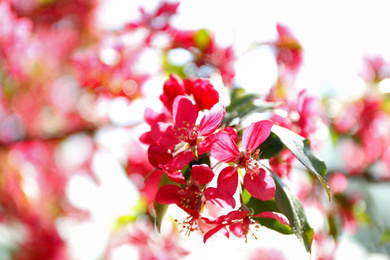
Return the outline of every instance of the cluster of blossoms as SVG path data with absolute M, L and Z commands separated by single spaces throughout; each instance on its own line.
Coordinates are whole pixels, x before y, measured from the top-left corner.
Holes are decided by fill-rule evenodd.
M 0 2 L 0 187 L 0 228 L 19 235 L 0 241 L 1 255 L 14 259 L 64 259 L 73 258 L 73 246 L 59 230 L 62 219 L 71 220 L 78 224 L 90 220 L 91 215 L 85 207 L 77 207 L 68 196 L 73 177 L 86 177 L 98 186 L 102 181 L 93 169 L 94 157 L 101 151 L 100 134 L 109 128 L 124 129 L 112 122 L 105 105 L 120 99 L 129 103 L 143 96 L 142 87 L 145 81 L 168 69 L 171 65 L 169 61 L 159 62 L 162 66 L 153 71 L 139 70 L 147 52 L 154 52 L 166 56 L 171 50 L 188 48 L 192 50 L 194 68 L 205 66 L 219 71 L 227 84 L 231 83 L 234 73 L 232 62 L 234 58 L 231 47 L 222 48 L 217 45 L 212 34 L 205 30 L 182 31 L 171 26 L 170 19 L 176 13 L 179 3 L 161 1 L 156 9 L 148 13 L 141 8 L 141 18 L 114 30 L 103 28 L 97 20 L 104 2 L 71 0 L 36 1 L 5 0 Z M 128 159 L 120 162 L 129 178 L 129 182 L 145 176 L 152 168 L 140 147 L 137 135 L 130 126 L 125 131 L 136 141 L 123 157 Z M 150 203 L 154 200 L 153 177 L 146 184 L 137 186 L 142 199 Z M 192 88 L 193 97 L 201 100 L 205 86 Z M 167 37 L 166 46 L 160 46 L 158 38 Z M 212 108 L 205 102 L 202 109 Z M 144 241 L 143 247 L 148 247 L 148 242 Z M 128 39 L 139 39 L 129 43 Z M 76 146 L 75 151 L 69 152 Z
M 271 120 L 263 120 L 250 124 L 239 136 L 236 128 L 224 125 L 225 107 L 219 100 L 218 93 L 208 79 L 198 79 L 194 81 L 184 81 L 175 75 L 171 75 L 164 85 L 164 93 L 159 97 L 164 106 L 162 114 L 146 109 L 145 119 L 152 129 L 141 136 L 142 143 L 149 145 L 148 152 L 149 162 L 154 166 L 156 171 L 161 171 L 174 183 L 162 185 L 158 190 L 155 199 L 158 204 L 175 204 L 190 215 L 188 219 L 184 224 L 190 231 L 197 229 L 206 230 L 204 225 L 215 226 L 205 234 L 204 241 L 219 230 L 224 230 L 226 235 L 230 232 L 240 237 L 248 234 L 250 225 L 256 223 L 251 217 L 273 218 L 288 226 L 289 221 L 284 215 L 278 212 L 266 211 L 253 215 L 249 209 L 241 201 L 241 205 L 236 205 L 235 193 L 240 186 L 239 197 L 243 189 L 247 190 L 254 198 L 265 201 L 270 200 L 275 196 L 276 186 L 271 174 L 265 170 L 259 158 L 261 151 L 257 148 L 269 137 L 273 124 Z M 233 210 L 226 215 L 216 216 L 212 219 L 205 214 L 208 203 L 224 208 Z M 216 179 L 216 187 L 210 187 L 214 179 Z M 242 144 L 243 149 L 240 151 L 238 144 Z M 242 179 L 239 172 L 243 173 Z
M 104 178 L 98 178 L 93 167 L 97 154 L 107 150 L 99 138 L 113 129 L 125 132 L 130 141 L 119 140 L 126 151 L 116 159 L 140 194 L 139 208 L 120 218 L 128 220 L 117 233 L 113 232 L 106 253 L 109 260 L 116 248 L 126 244 L 135 246 L 142 258 L 157 258 L 163 255 L 170 259 L 181 258 L 191 253 L 182 249 L 176 229 L 165 237 L 156 233 L 150 220 L 156 217 L 157 226 L 168 205 L 175 204 L 189 216 L 182 223 L 188 234 L 196 229 L 203 232 L 205 242 L 216 233 L 247 238 L 252 229 L 262 225 L 285 234 L 291 234 L 298 230 L 305 231 L 295 235 L 305 243 L 308 253 L 313 239 L 327 256 L 331 250 L 325 245 L 331 235 L 335 238 L 346 230 L 359 231 L 355 205 L 363 202 L 360 193 L 347 194 L 347 178 L 363 176 L 366 181 L 388 181 L 390 168 L 389 109 L 388 97 L 375 90 L 389 77 L 389 64 L 379 57 L 366 60 L 367 68 L 364 78 L 370 88 L 363 97 L 345 105 L 346 109 L 334 115 L 327 121 L 319 99 L 309 95 L 308 91 L 295 88 L 294 79 L 302 63 L 303 48 L 288 28 L 280 24 L 276 27 L 278 39 L 257 46 L 274 50 L 279 75 L 265 98 L 265 106 L 254 104 L 255 95 L 242 93 L 235 87 L 234 52 L 232 46 L 219 47 L 212 32 L 205 29 L 185 30 L 173 27 L 171 18 L 177 14 L 179 2 L 161 1 L 153 11 L 140 8 L 140 18 L 112 30 L 100 26 L 95 19 L 103 2 L 88 0 L 63 0 L 41 1 L 3 0 L 0 4 L 0 229 L 21 234 L 13 241 L 0 241 L 1 252 L 11 259 L 73 259 L 73 245 L 63 233 L 62 219 L 82 223 L 95 213 L 83 207 L 78 208 L 68 194 L 73 178 L 82 175 L 104 185 Z M 301 161 L 310 172 L 325 178 L 326 168 L 319 160 L 314 163 L 320 170 L 308 167 L 306 153 L 311 148 L 304 146 L 301 137 L 309 141 L 312 149 L 322 144 L 315 136 L 319 126 L 329 122 L 334 135 L 346 149 L 344 169 L 332 169 L 329 182 L 334 199 L 330 207 L 321 201 L 324 197 L 314 180 L 295 182 L 299 171 L 293 171 L 294 162 Z M 145 120 L 151 129 L 139 139 L 138 125 L 117 125 L 102 108 L 119 100 L 128 103 L 145 98 L 144 84 L 162 75 L 170 75 L 163 86 L 162 111 L 145 110 Z M 303 208 L 314 205 L 327 219 L 326 228 L 312 236 Z M 231 103 L 225 107 L 208 77 L 219 74 L 231 93 Z M 298 135 L 297 146 L 291 146 L 274 131 L 280 126 Z M 247 116 L 267 109 L 266 120 L 241 123 Z M 177 50 L 190 58 L 182 64 L 171 58 Z M 151 53 L 156 60 L 156 68 L 142 66 Z
M 390 122 L 388 108 L 388 95 L 380 92 L 384 91 L 380 89 L 381 84 L 387 81 L 390 76 L 390 64 L 380 57 L 374 57 L 365 59 L 365 69 L 362 76 L 366 84 L 366 89 L 364 94 L 360 97 L 348 103 L 343 103 L 343 110 L 336 111 L 332 118 L 332 129 L 345 140 L 341 141 L 343 151 L 349 151 L 344 153 L 345 169 L 348 175 L 361 176 L 365 174 L 366 178 L 377 180 L 390 180 L 390 145 L 390 138 L 388 134 L 390 127 Z M 383 165 L 379 171 L 374 169 L 376 165 Z

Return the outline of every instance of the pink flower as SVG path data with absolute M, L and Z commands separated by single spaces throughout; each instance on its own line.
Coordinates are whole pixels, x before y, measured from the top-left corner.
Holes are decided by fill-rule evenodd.
M 173 102 L 176 97 L 180 95 L 185 95 L 185 87 L 184 83 L 180 77 L 178 75 L 174 74 L 170 74 L 169 77 L 171 77 L 167 80 L 166 80 L 163 86 L 163 94 L 160 95 L 160 99 L 168 110 L 169 111 L 173 110 L 172 109 Z
M 376 56 L 372 57 L 365 57 L 364 60 L 364 71 L 360 74 L 367 83 L 378 83 L 384 79 L 390 77 L 390 71 L 389 73 L 390 64 L 389 62 L 383 59 L 383 57 L 379 56 Z
M 205 139 L 216 131 L 222 122 L 225 114 L 225 107 L 220 103 L 215 104 L 208 113 L 202 119 L 198 127 L 196 123 L 198 116 L 198 112 L 196 108 L 189 99 L 183 96 L 177 96 L 173 104 L 173 116 L 174 120 L 173 131 L 174 135 L 179 142 L 175 142 L 176 147 L 182 147 L 177 152 L 177 153 L 164 167 L 165 170 L 171 172 L 181 169 L 190 162 L 193 158 L 198 156 L 198 149 L 202 153 L 206 152 L 209 146 L 210 139 Z
M 296 71 L 300 66 L 302 62 L 302 48 L 300 44 L 287 27 L 278 23 L 277 28 L 278 36 L 278 40 L 274 44 L 277 49 L 277 63 L 282 64 L 287 68 L 292 71 Z
M 273 123 L 269 120 L 263 120 L 252 124 L 244 130 L 242 141 L 244 151 L 240 151 L 236 143 L 230 135 L 225 132 L 221 132 L 217 134 L 210 150 L 212 156 L 221 162 L 230 163 L 234 163 L 238 166 L 236 167 L 228 167 L 222 170 L 218 178 L 218 188 L 222 193 L 227 195 L 234 194 L 238 183 L 238 174 L 237 167 L 240 167 L 245 169 L 246 173 L 244 177 L 244 186 L 253 197 L 263 200 L 269 200 L 274 197 L 276 190 L 274 181 L 269 173 L 262 169 L 257 159 L 258 159 L 260 151 L 257 148 L 260 144 L 266 140 L 270 133 Z
M 334 195 L 335 194 L 340 194 L 344 192 L 348 185 L 346 176 L 340 172 L 336 172 L 331 175 L 330 175 L 328 183 Z
M 194 84 L 192 89 L 193 93 L 192 92 L 195 101 L 201 110 L 207 109 L 211 109 L 219 100 L 219 95 L 212 84 L 208 80 L 198 79 Z
M 181 172 L 179 171 L 172 173 L 166 172 L 168 177 L 172 180 L 182 185 L 181 186 L 173 185 L 165 185 L 161 187 L 158 191 L 156 195 L 156 202 L 160 204 L 175 204 L 181 208 L 188 213 L 192 214 L 195 212 L 199 212 L 203 203 L 202 199 L 203 195 L 203 190 L 206 184 L 208 184 L 214 178 L 214 174 L 210 167 L 205 164 L 199 165 L 193 165 L 190 179 L 186 182 Z
M 214 220 L 211 220 L 206 218 L 202 218 L 206 223 L 211 224 L 216 224 L 216 227 L 208 231 L 204 236 L 204 244 L 211 236 L 220 231 L 224 232 L 225 236 L 229 238 L 229 232 L 233 233 L 236 237 L 245 237 L 247 240 L 247 236 L 250 230 L 250 226 L 254 225 L 257 229 L 259 226 L 258 222 L 254 221 L 251 217 L 269 218 L 275 219 L 285 225 L 289 225 L 289 221 L 283 214 L 276 212 L 262 212 L 255 215 L 251 215 L 248 210 L 238 210 L 230 212 L 226 215 L 221 216 Z

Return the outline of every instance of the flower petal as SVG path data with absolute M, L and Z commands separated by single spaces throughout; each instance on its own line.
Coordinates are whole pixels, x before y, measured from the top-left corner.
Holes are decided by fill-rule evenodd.
M 245 233 L 243 229 L 244 229 L 243 224 L 242 222 L 238 222 L 231 224 L 229 227 L 229 231 L 234 234 L 234 235 L 238 237 L 242 237 L 245 236 Z
M 275 182 L 274 181 L 270 174 L 263 169 L 261 167 L 259 173 L 255 174 L 245 174 L 244 179 L 244 186 L 251 195 L 256 198 L 264 201 L 272 199 L 275 196 L 276 190 Z
M 217 130 L 221 123 L 225 115 L 225 108 L 222 103 L 216 103 L 211 109 L 208 114 L 205 115 L 202 119 L 199 126 L 199 136 L 207 136 L 213 133 Z
M 217 183 L 217 187 L 220 193 L 225 197 L 229 197 L 234 195 L 236 191 L 238 184 L 238 173 L 237 168 L 230 166 L 228 166 L 221 171 L 218 177 Z
M 194 100 L 201 110 L 208 109 L 209 109 L 215 104 L 219 101 L 219 95 L 215 88 L 214 87 L 210 82 L 208 79 L 198 79 L 194 84 L 192 89 Z
M 184 126 L 185 127 L 187 123 L 192 127 L 196 122 L 198 116 L 198 112 L 193 104 L 189 99 L 184 96 L 177 96 L 174 101 L 173 106 L 173 117 L 175 121 L 175 129 L 180 128 Z
M 155 112 L 154 110 L 150 108 L 146 108 L 144 112 L 144 118 L 146 122 L 150 125 L 154 124 L 155 123 L 165 121 L 166 119 L 164 114 Z
M 225 208 L 226 206 L 227 205 L 233 208 L 235 208 L 236 203 L 233 197 L 231 196 L 223 196 L 217 189 L 213 187 L 209 187 L 203 193 L 207 201 L 211 202 L 213 204 L 218 206 L 222 208 Z
M 209 151 L 210 151 L 212 145 L 215 139 L 216 134 L 215 136 L 214 134 L 207 137 L 197 145 L 198 149 L 198 154 L 199 156 Z
M 186 151 L 181 152 L 172 158 L 166 165 L 160 166 L 161 169 L 162 167 L 165 171 L 172 172 L 177 171 L 181 169 L 189 163 L 194 158 L 194 154 L 190 151 L 188 150 L 184 150 Z
M 289 221 L 286 216 L 281 213 L 277 212 L 262 212 L 252 216 L 255 217 L 268 218 L 272 218 L 277 220 L 281 223 L 285 225 L 289 225 Z
M 181 201 L 181 198 L 180 193 L 181 189 L 179 186 L 175 185 L 165 185 L 161 187 L 160 188 L 157 192 L 156 197 L 156 202 L 160 204 L 173 204 L 180 205 Z
M 192 178 L 196 181 L 198 185 L 201 185 L 209 183 L 213 179 L 214 175 L 214 173 L 209 166 L 205 164 L 200 164 L 202 165 L 193 165 L 191 172 L 191 174 Z
M 148 151 L 148 162 L 156 168 L 161 168 L 158 166 L 167 164 L 173 157 L 171 153 L 169 153 L 169 149 L 163 146 L 155 145 L 153 145 L 153 144 L 149 146 Z
M 238 136 L 237 130 L 233 127 L 227 127 L 222 130 L 227 133 L 231 136 L 235 143 L 237 143 L 237 134 Z
M 177 183 L 181 184 L 185 184 L 186 182 L 186 181 L 181 171 L 176 171 L 172 172 L 164 171 L 166 175 L 167 175 L 169 179 Z
M 245 129 L 242 138 L 242 144 L 246 151 L 250 151 L 251 152 L 255 150 L 259 145 L 267 139 L 271 131 L 272 126 L 273 122 L 269 120 L 263 120 L 255 123 L 253 123 Z
M 213 235 L 222 229 L 224 230 L 224 232 L 225 236 L 229 237 L 229 234 L 225 226 L 223 225 L 219 225 L 213 229 L 210 230 L 205 234 L 203 240 L 205 244 L 207 240 Z
M 240 152 L 237 145 L 234 141 L 230 135 L 224 132 L 221 132 L 217 134 L 213 143 L 210 150 L 211 155 L 216 159 L 222 162 L 233 162 L 240 156 Z

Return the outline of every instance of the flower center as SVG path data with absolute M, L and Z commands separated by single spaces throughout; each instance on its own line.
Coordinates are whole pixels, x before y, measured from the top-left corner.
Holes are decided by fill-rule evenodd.
M 181 141 L 189 143 L 191 145 L 192 145 L 196 144 L 197 136 L 198 136 L 199 128 L 197 125 L 193 124 L 192 125 L 187 121 L 183 121 L 182 124 L 182 126 L 177 128 L 173 129 L 175 136 L 179 138 Z
M 245 168 L 246 172 L 252 175 L 253 174 L 257 174 L 259 171 L 260 166 L 257 160 L 259 159 L 260 153 L 259 149 L 257 149 L 252 153 L 248 152 L 248 151 L 244 153 L 242 152 L 241 151 L 241 156 L 239 164 L 241 167 Z
M 198 207 L 198 205 L 199 195 L 201 194 L 196 186 L 192 185 L 183 187 L 179 194 L 182 194 L 181 200 L 181 204 L 186 208 L 191 208 L 191 209 L 196 211 Z
M 185 235 L 188 236 L 189 236 L 191 232 L 201 229 L 199 228 L 198 219 L 199 218 L 195 218 L 195 217 L 191 215 L 184 220 L 182 221 L 178 221 L 176 218 L 175 220 L 178 224 L 182 226 L 182 229 L 179 231 L 181 232 L 185 230 Z

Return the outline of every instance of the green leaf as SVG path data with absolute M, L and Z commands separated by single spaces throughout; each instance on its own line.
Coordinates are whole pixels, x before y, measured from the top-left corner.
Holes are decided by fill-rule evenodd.
M 161 227 L 162 221 L 169 206 L 170 205 L 165 205 L 155 202 L 154 204 L 156 213 L 155 224 L 158 231 L 159 233 L 161 229 Z
M 258 104 L 260 105 L 255 105 L 251 103 L 241 107 L 237 109 L 237 117 L 239 117 L 241 121 L 245 118 L 255 113 L 257 113 L 264 112 L 273 108 L 274 108 L 274 103 L 264 102 L 266 103 Z
M 144 198 L 140 197 L 140 198 L 137 203 L 131 210 L 129 214 L 119 216 L 116 221 L 115 229 L 117 230 L 131 223 L 136 221 L 140 216 L 144 215 L 148 205 L 147 204 Z
M 262 159 L 267 159 L 271 158 L 275 156 L 285 147 L 283 143 L 282 143 L 277 135 L 271 132 L 267 139 L 258 147 L 260 149 L 261 153 L 259 158 Z
M 273 103 L 266 103 L 258 105 L 255 105 L 251 103 L 247 104 L 241 104 L 241 106 L 236 108 L 237 109 L 230 112 L 226 112 L 225 117 L 223 121 L 226 125 L 230 125 L 230 124 L 233 120 L 237 118 L 241 121 L 242 121 L 247 117 L 255 113 L 259 113 L 268 111 L 269 110 L 273 109 L 274 105 Z
M 155 220 L 155 224 L 158 231 L 160 233 L 162 221 L 169 206 L 170 205 L 160 204 L 156 202 L 154 204 L 156 215 Z M 160 181 L 159 186 L 159 188 L 165 185 L 170 184 L 177 184 L 169 179 L 166 174 L 163 174 Z
M 329 229 L 329 233 L 334 239 L 336 242 L 339 233 L 338 230 L 334 216 L 330 215 L 327 217 Z
M 211 42 L 211 38 L 207 30 L 206 29 L 202 29 L 198 31 L 197 31 L 194 37 L 194 41 L 199 50 L 203 51 L 210 43 Z
M 255 198 L 250 195 L 248 191 L 244 189 L 242 194 L 244 203 L 245 204 L 247 208 L 251 208 L 254 212 L 254 214 L 257 214 L 263 212 L 269 211 L 276 212 L 280 212 L 280 211 L 277 204 L 276 203 L 275 199 L 274 199 L 267 201 L 263 201 Z M 265 218 L 253 217 L 253 219 L 258 221 L 259 223 L 260 224 L 270 229 L 274 230 L 283 234 L 293 234 L 293 232 L 289 226 L 288 225 L 284 225 L 275 219 Z
M 330 202 L 331 200 L 331 195 L 330 190 L 324 178 L 327 172 L 326 166 L 323 160 L 316 155 L 310 148 L 310 141 L 287 129 L 283 127 L 277 125 L 273 125 L 272 132 L 276 134 L 280 139 L 283 144 L 288 148 L 303 165 L 320 180 L 328 195 Z
M 248 104 L 252 104 L 254 100 L 259 96 L 255 94 L 243 94 L 243 90 L 241 89 L 235 89 L 232 93 L 231 97 L 231 101 L 229 106 L 226 109 L 227 112 L 235 111 L 239 108 L 243 106 Z
M 191 173 L 192 165 L 188 165 L 184 166 L 181 170 L 182 174 L 186 181 L 188 181 L 191 176 Z
M 386 229 L 385 229 L 380 239 L 379 244 L 381 245 L 385 245 L 389 243 L 390 241 L 390 227 Z
M 162 65 L 163 69 L 167 75 L 172 74 L 176 74 L 180 77 L 185 79 L 186 75 L 184 72 L 184 67 L 170 63 L 168 59 L 168 53 L 163 53 L 162 56 Z
M 305 248 L 310 257 L 311 251 L 311 246 L 314 236 L 314 230 L 310 226 L 307 220 L 303 207 L 300 202 L 296 197 L 275 173 L 271 172 L 276 184 L 276 189 L 275 200 L 281 213 L 282 213 L 288 218 L 290 223 L 290 227 L 294 233 L 298 238 Z

